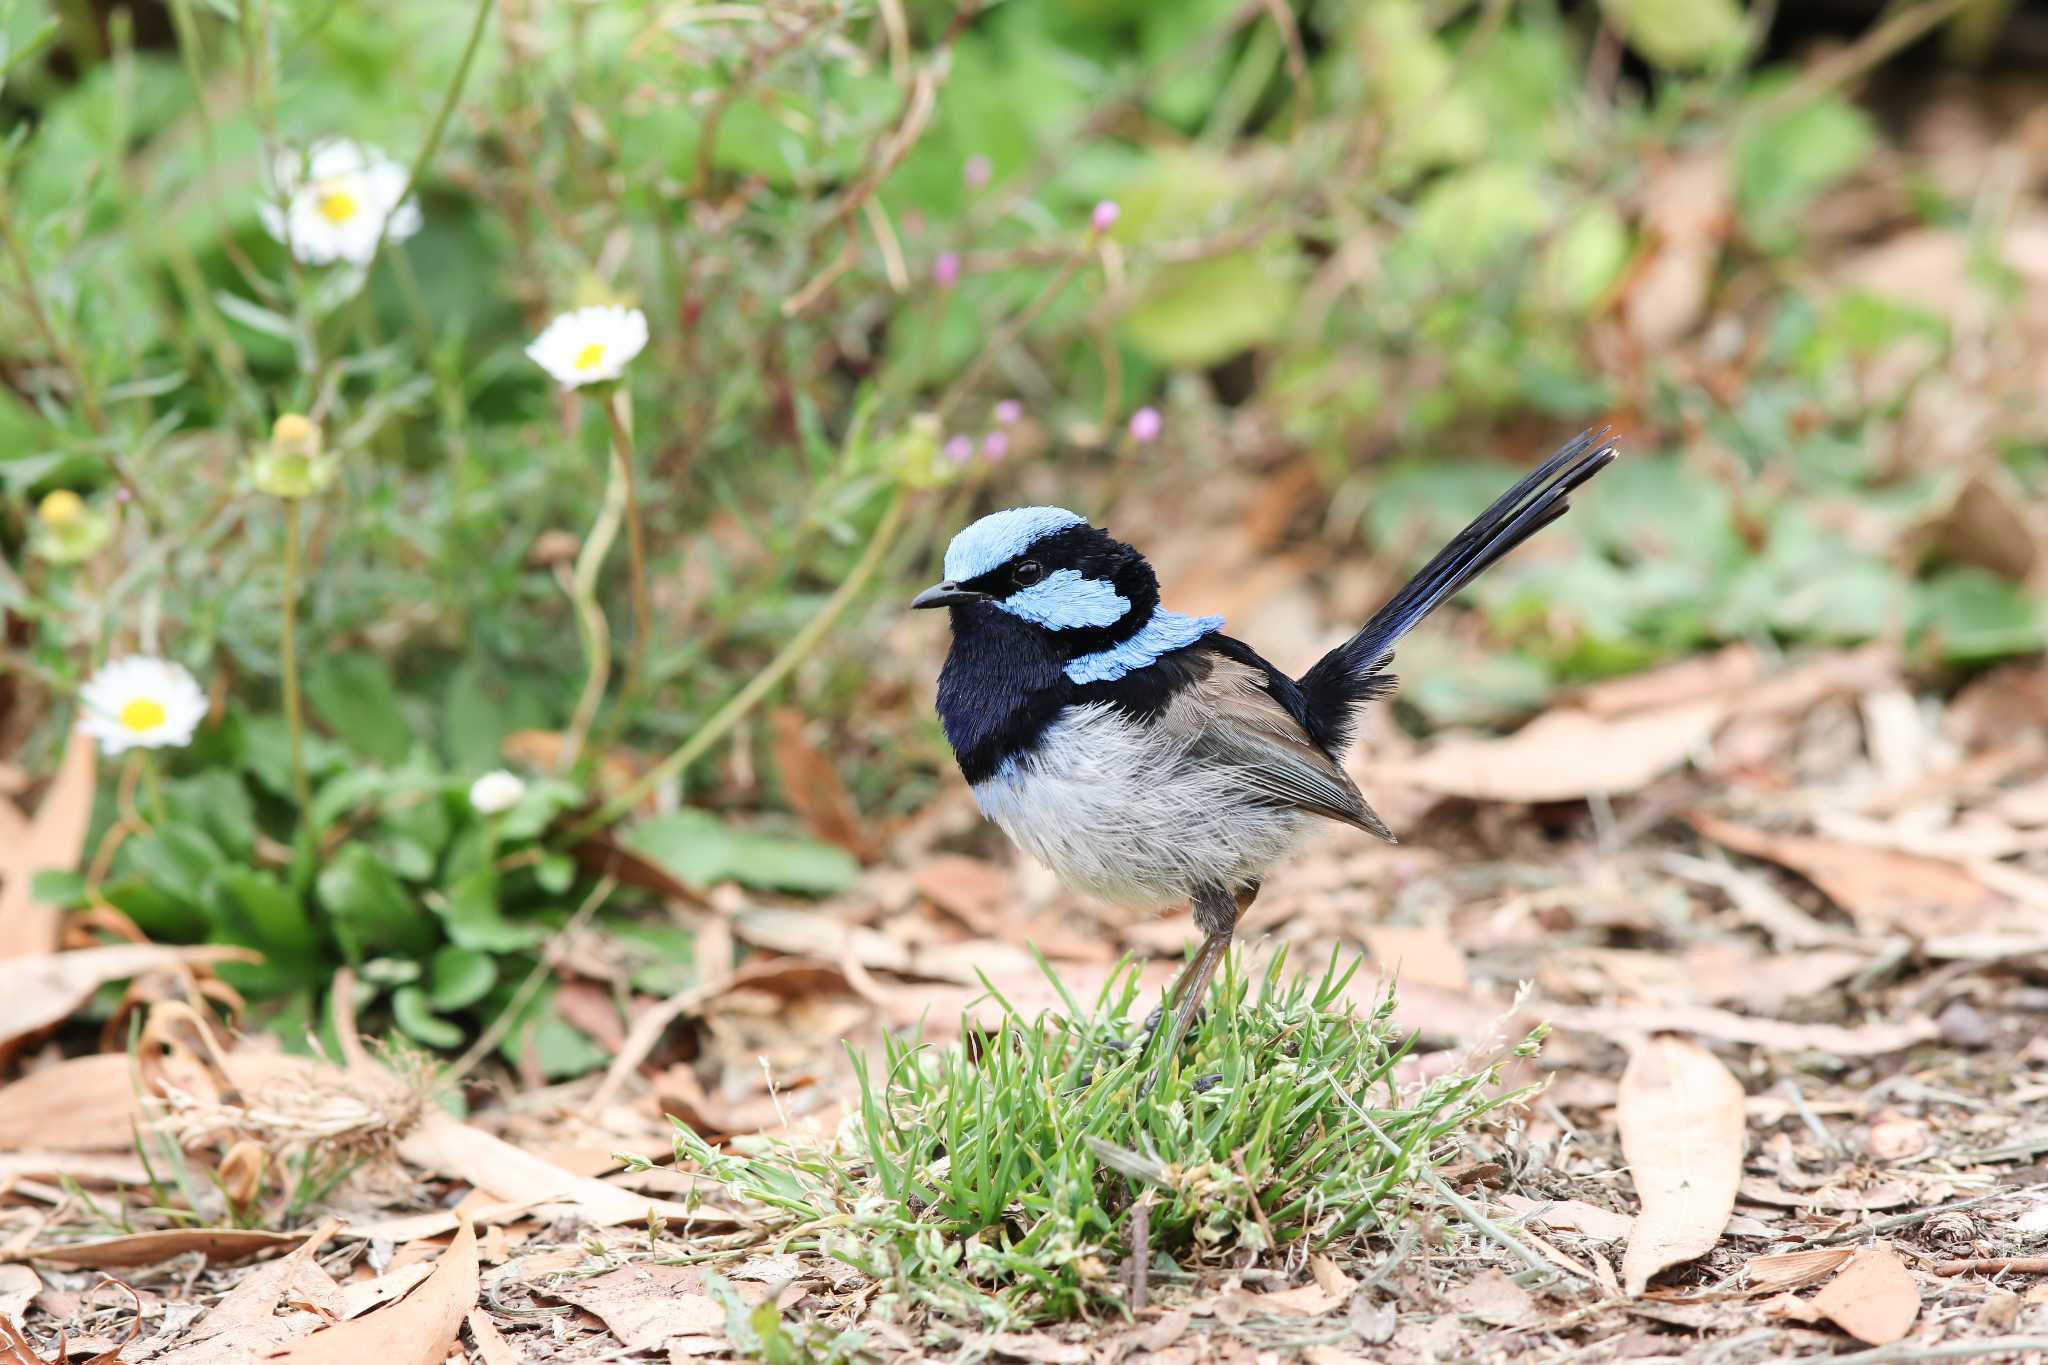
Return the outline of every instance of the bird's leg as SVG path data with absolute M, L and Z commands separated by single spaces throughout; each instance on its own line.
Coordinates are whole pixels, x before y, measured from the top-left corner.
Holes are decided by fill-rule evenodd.
M 1147 1095 L 1168 1066 L 1202 1006 L 1210 980 L 1229 948 L 1238 919 L 1258 890 L 1256 883 L 1233 893 L 1221 886 L 1200 887 L 1191 900 L 1195 923 L 1206 935 L 1196 955 L 1172 985 L 1164 1007 L 1167 1012 L 1167 1039 L 1160 1056 L 1160 1069 L 1142 1085 L 1139 1096 Z M 1148 1032 L 1157 1027 L 1157 1018 L 1148 1022 Z

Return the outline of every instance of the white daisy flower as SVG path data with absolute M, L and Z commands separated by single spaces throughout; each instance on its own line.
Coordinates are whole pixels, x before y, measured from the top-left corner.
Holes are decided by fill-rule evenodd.
M 302 263 L 319 266 L 341 261 L 360 266 L 371 262 L 380 239 L 400 241 L 419 231 L 422 216 L 415 200 L 399 201 L 407 186 L 408 170 L 375 148 L 342 137 L 319 141 L 303 154 L 292 152 L 280 157 L 274 171 L 276 201 L 258 206 L 265 226 L 274 237 L 287 244 Z
M 526 783 L 516 775 L 506 770 L 494 770 L 478 778 L 469 789 L 469 801 L 478 812 L 487 815 L 499 814 L 517 804 L 526 790 Z
M 86 735 L 98 741 L 107 757 L 117 756 L 132 748 L 180 747 L 188 743 L 208 709 L 208 700 L 191 673 L 180 664 L 148 656 L 130 656 L 109 661 L 86 682 L 80 693 L 82 711 L 77 725 Z
M 645 316 L 639 309 L 614 306 L 591 306 L 558 315 L 526 349 L 526 354 L 566 388 L 619 379 L 626 365 L 645 347 L 649 333 Z

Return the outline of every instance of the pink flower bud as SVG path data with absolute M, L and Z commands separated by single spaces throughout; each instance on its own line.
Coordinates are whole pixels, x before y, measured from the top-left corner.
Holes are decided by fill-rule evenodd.
M 935 258 L 932 269 L 932 277 L 935 284 L 941 289 L 951 289 L 957 284 L 961 271 L 961 262 L 957 253 L 949 251 L 941 253 Z
M 994 409 L 995 420 L 1000 424 L 1006 426 L 1015 424 L 1022 417 L 1022 408 L 1020 403 L 1012 398 L 998 401 Z
M 1139 409 L 1131 417 L 1129 423 L 1129 435 L 1137 442 L 1148 443 L 1156 439 L 1161 433 L 1163 423 L 1160 413 L 1148 405 Z
M 972 440 L 964 435 L 955 435 L 945 442 L 942 453 L 955 464 L 963 464 L 973 457 L 974 447 Z
M 970 190 L 979 190 L 988 184 L 992 175 L 992 166 L 988 156 L 976 154 L 967 158 L 963 166 L 963 181 Z
M 1096 204 L 1091 213 L 1090 221 L 1094 230 L 1099 233 L 1107 232 L 1117 221 L 1120 215 L 1120 208 L 1114 201 L 1104 200 Z
M 996 431 L 988 434 L 983 441 L 982 452 L 985 458 L 993 462 L 1002 460 L 1008 454 L 1009 438 L 1004 432 Z

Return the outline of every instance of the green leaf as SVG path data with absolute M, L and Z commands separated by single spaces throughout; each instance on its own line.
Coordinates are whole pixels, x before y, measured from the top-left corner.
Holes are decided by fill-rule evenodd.
M 462 1009 L 483 998 L 498 981 L 497 961 L 488 953 L 451 945 L 445 945 L 436 951 L 429 967 L 427 989 L 434 1008 L 445 1013 Z
M 1601 300 L 1620 277 L 1630 258 L 1631 246 L 1627 228 L 1617 211 L 1605 201 L 1595 201 L 1582 206 L 1543 252 L 1539 280 L 1540 296 L 1551 308 L 1573 315 L 1583 314 Z
M 1749 125 L 1736 142 L 1733 158 L 1738 215 L 1749 237 L 1767 250 L 1784 251 L 1796 245 L 1803 236 L 1800 219 L 1813 200 L 1858 169 L 1879 143 L 1870 118 L 1841 96 L 1830 94 L 1779 117 Z M 1768 98 L 1770 88 L 1761 84 L 1756 98 Z
M 268 953 L 314 958 L 321 954 L 323 944 L 306 908 L 276 875 L 247 865 L 223 869 L 214 883 L 226 922 L 239 928 L 246 937 L 241 940 Z
M 393 1018 L 401 1030 L 413 1038 L 431 1047 L 449 1049 L 459 1046 L 465 1037 L 462 1029 L 449 1021 L 436 1017 L 426 994 L 417 984 L 397 987 L 392 996 Z
M 1298 289 L 1291 255 L 1270 250 L 1239 252 L 1206 260 L 1170 264 L 1159 271 L 1136 304 L 1122 318 L 1121 331 L 1134 347 L 1164 366 L 1197 369 L 1216 364 L 1246 349 L 1275 340 L 1293 309 Z
M 1454 278 L 1478 276 L 1504 266 L 1553 220 L 1557 211 L 1554 190 L 1534 167 L 1509 163 L 1484 163 L 1445 176 L 1425 190 L 1397 247 L 1403 256 L 1414 258 L 1435 271 Z
M 1666 70 L 1730 66 L 1744 55 L 1751 37 L 1747 16 L 1735 0 L 1603 0 L 1602 10 L 1632 48 L 1653 64 Z
M 87 902 L 87 883 L 83 874 L 66 869 L 45 869 L 36 873 L 31 882 L 31 896 L 38 903 L 63 909 L 79 908 Z
M 486 867 L 465 876 L 447 889 L 439 914 L 448 937 L 458 947 L 491 952 L 515 951 L 536 945 L 547 937 L 547 928 L 536 924 L 519 924 L 506 920 L 501 911 L 497 879 L 494 871 Z
M 407 895 L 399 881 L 366 845 L 349 844 L 317 876 L 318 899 L 332 917 L 336 934 L 352 962 L 382 951 L 412 957 L 423 956 L 434 944 L 433 922 Z
M 152 887 L 194 908 L 205 909 L 209 881 L 224 864 L 223 854 L 204 831 L 188 825 L 164 823 L 150 833 L 127 840 L 120 848 L 117 865 L 146 881 Z
M 773 835 L 735 828 L 700 810 L 686 809 L 648 820 L 627 831 L 625 844 L 689 886 L 702 887 L 729 880 L 746 886 L 816 895 L 829 895 L 850 887 L 858 874 L 858 863 L 841 848 L 809 839 Z
M 363 651 L 319 656 L 306 669 L 305 693 L 318 717 L 357 750 L 383 762 L 395 764 L 405 759 L 413 741 L 402 714 L 395 686 L 382 660 Z
M 2041 602 L 2018 586 L 1973 565 L 1946 570 L 1915 589 L 1913 639 L 1935 642 L 1945 660 L 1960 663 L 1979 663 L 2040 651 L 2048 641 L 2048 617 Z
M 238 858 L 246 857 L 254 845 L 256 833 L 254 807 L 246 787 L 232 772 L 214 767 L 164 785 L 164 800 L 178 823 L 202 829 L 229 855 Z

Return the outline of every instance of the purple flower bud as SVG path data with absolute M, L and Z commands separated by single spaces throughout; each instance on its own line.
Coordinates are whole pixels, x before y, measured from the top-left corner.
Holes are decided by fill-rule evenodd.
M 1008 454 L 1009 438 L 1004 432 L 996 431 L 988 434 L 983 440 L 982 451 L 985 458 L 993 462 L 1002 460 Z
M 1131 417 L 1129 423 L 1129 434 L 1137 442 L 1148 443 L 1156 439 L 1161 433 L 1163 423 L 1160 413 L 1150 406 L 1139 408 Z
M 1114 201 L 1104 200 L 1094 206 L 1090 219 L 1093 229 L 1099 233 L 1107 232 L 1116 222 L 1120 215 L 1120 208 Z
M 1006 426 L 1015 424 L 1022 417 L 1022 405 L 1015 399 L 1006 399 L 998 402 L 994 409 L 995 420 L 1000 424 Z
M 932 269 L 932 277 L 935 284 L 942 289 L 950 289 L 957 284 L 961 271 L 961 262 L 957 253 L 948 251 L 941 253 L 935 258 Z
M 963 181 L 970 190 L 979 190 L 988 184 L 992 175 L 992 166 L 988 156 L 976 154 L 967 158 L 963 166 Z
M 972 440 L 964 435 L 955 435 L 945 442 L 942 453 L 955 464 L 963 464 L 973 457 L 974 447 Z

